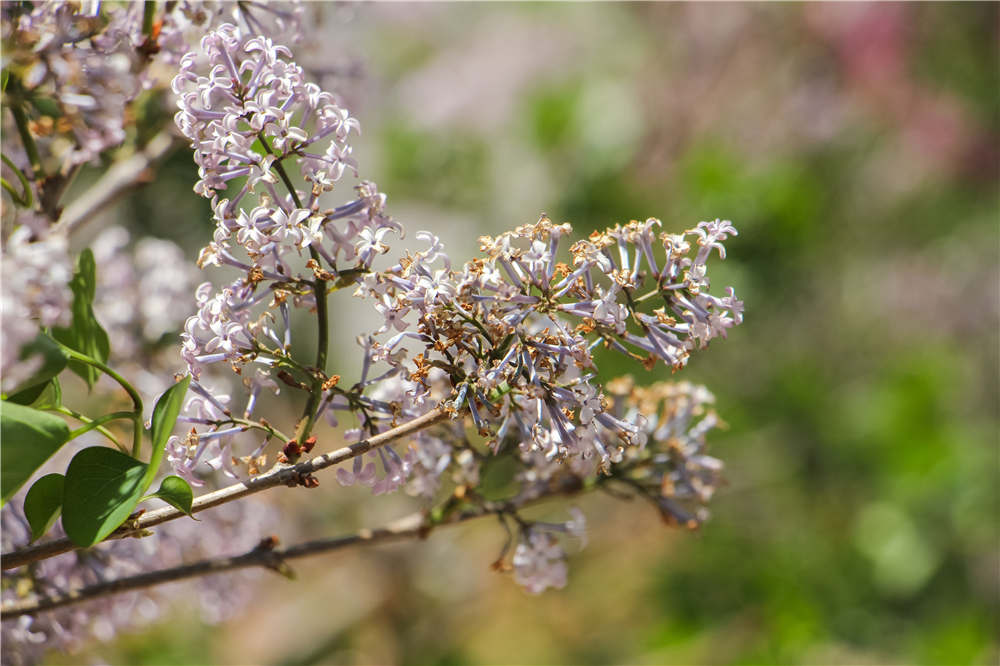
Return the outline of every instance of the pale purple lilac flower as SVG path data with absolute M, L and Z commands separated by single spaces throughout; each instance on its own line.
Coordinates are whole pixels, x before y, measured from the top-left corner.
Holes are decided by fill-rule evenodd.
M 21 358 L 23 347 L 38 335 L 41 327 L 64 326 L 69 325 L 72 296 L 68 285 L 74 273 L 67 249 L 67 238 L 57 233 L 35 238 L 29 226 L 22 226 L 14 231 L 3 243 L 1 267 L 3 289 L 0 298 L 0 333 L 2 337 L 0 368 L 3 389 L 6 393 L 29 378 L 41 364 L 40 357 Z
M 48 128 L 40 127 L 37 138 L 41 149 L 55 160 L 55 168 L 65 174 L 74 166 L 95 160 L 102 152 L 123 142 L 126 136 L 122 109 L 141 91 L 140 72 L 144 65 L 133 39 L 136 31 L 126 26 L 139 26 L 142 10 L 140 5 L 115 8 L 106 30 L 100 18 L 78 3 L 60 2 L 34 3 L 30 12 L 20 14 L 17 3 L 3 3 L 4 44 L 15 46 L 4 58 L 22 70 L 20 84 L 28 93 L 53 99 L 59 108 L 58 124 Z M 60 136 L 69 137 L 69 142 L 57 140 Z
M 276 373 L 292 350 L 292 308 L 315 309 L 315 280 L 352 282 L 370 269 L 375 258 L 388 250 L 386 235 L 402 229 L 383 213 L 385 198 L 371 182 L 360 182 L 354 200 L 335 208 L 322 208 L 320 198 L 354 164 L 348 139 L 359 123 L 328 94 L 307 81 L 286 47 L 227 23 L 203 36 L 200 51 L 185 54 L 173 83 L 180 109 L 175 119 L 183 134 L 190 139 L 201 178 L 194 189 L 211 200 L 217 226 L 212 241 L 202 252 L 198 264 L 234 267 L 241 275 L 219 290 L 207 281 L 196 290 L 197 314 L 187 320 L 182 337 L 182 356 L 194 379 L 192 390 L 212 395 L 201 381 L 206 368 L 229 367 L 242 376 L 248 393 L 244 419 L 254 412 L 263 386 L 276 392 Z M 233 434 L 239 432 L 223 410 L 211 418 L 185 412 L 184 418 L 198 431 L 171 441 L 169 457 L 181 475 L 195 480 L 194 469 L 203 458 L 217 460 L 228 471 Z M 364 396 L 367 379 L 363 377 L 351 408 L 362 406 L 369 410 L 365 433 L 377 432 L 388 413 L 385 404 Z M 375 484 L 380 491 L 393 490 L 406 479 L 405 466 L 395 453 L 376 453 L 388 474 Z M 347 405 L 337 393 L 328 394 L 319 408 L 329 418 Z M 299 189 L 282 166 L 296 165 L 306 189 Z
M 515 581 L 532 594 L 539 594 L 549 587 L 559 589 L 566 587 L 568 570 L 566 559 L 566 555 L 555 536 L 549 532 L 538 528 L 526 530 L 523 534 L 523 540 L 518 543 L 513 556 L 512 562 Z
M 358 295 L 374 298 L 385 323 L 378 332 L 393 336 L 376 346 L 375 359 L 386 361 L 418 381 L 431 360 L 451 369 L 453 409 L 467 412 L 476 430 L 493 438 L 495 449 L 512 437 L 536 476 L 540 470 L 538 452 L 545 461 L 569 461 L 575 472 L 584 474 L 620 461 L 626 448 L 640 444 L 641 414 L 629 421 L 606 411 L 607 399 L 593 382 L 596 369 L 591 352 L 596 345 L 605 345 L 650 366 L 660 359 L 676 370 L 684 366 L 690 353 L 742 321 L 742 305 L 729 289 L 722 299 L 709 295 L 705 263 L 712 249 L 724 256 L 723 240 L 736 232 L 728 221 L 703 222 L 682 236 L 655 235 L 660 221 L 631 222 L 572 245 L 572 266 L 558 262 L 559 242 L 571 232 L 570 225 L 556 225 L 544 217 L 537 222 L 480 242 L 486 257 L 467 263 L 461 272 L 452 271 L 435 237 L 421 236 L 431 248 L 363 281 Z M 406 340 L 422 342 L 424 353 L 410 359 L 400 344 Z M 685 236 L 694 236 L 700 249 L 692 260 Z M 662 308 L 643 306 L 652 297 L 664 303 Z

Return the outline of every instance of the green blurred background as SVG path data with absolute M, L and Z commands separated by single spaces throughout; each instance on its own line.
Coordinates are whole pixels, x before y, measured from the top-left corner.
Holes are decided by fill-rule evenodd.
M 998 4 L 654 4 L 308 5 L 323 37 L 297 50 L 307 67 L 343 93 L 365 131 L 354 147 L 362 173 L 388 193 L 390 212 L 413 231 L 426 227 L 441 234 L 456 262 L 473 255 L 476 237 L 535 220 L 542 211 L 584 233 L 632 218 L 659 217 L 671 232 L 717 217 L 733 219 L 741 235 L 727 244 L 730 258 L 713 267 L 716 288 L 732 283 L 746 304 L 746 321 L 677 376 L 709 385 L 730 428 L 712 437 L 712 451 L 726 462 L 729 484 L 714 498 L 711 521 L 697 534 L 671 531 L 648 506 L 604 496 L 581 500 L 590 524 L 590 545 L 571 557 L 569 587 L 534 599 L 489 567 L 505 538 L 495 524 L 457 528 L 418 544 L 392 546 L 301 562 L 298 582 L 259 576 L 259 601 L 233 621 L 211 628 L 181 607 L 167 621 L 81 655 L 53 657 L 53 663 L 99 658 L 114 663 L 418 664 L 998 663 L 998 162 L 1000 158 Z M 189 190 L 194 178 L 189 155 L 179 154 L 152 185 L 119 207 L 126 219 L 143 219 L 148 233 L 184 242 L 192 257 L 210 235 L 210 217 Z M 300 535 L 319 536 L 401 515 L 413 506 L 406 498 L 368 498 L 329 481 L 314 496 L 277 498 L 290 521 L 301 516 Z M 354 365 L 353 330 L 345 326 L 338 352 L 345 367 Z M 608 377 L 634 369 L 609 356 L 600 367 Z M 656 372 L 636 376 L 642 382 L 665 378 Z

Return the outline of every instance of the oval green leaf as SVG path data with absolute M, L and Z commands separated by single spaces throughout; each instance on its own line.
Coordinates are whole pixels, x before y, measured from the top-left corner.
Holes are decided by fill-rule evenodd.
M 59 417 L 25 406 L 3 401 L 0 405 L 0 477 L 1 505 L 7 502 L 47 459 L 69 439 L 70 431 L 66 423 Z
M 50 381 L 43 385 L 43 390 L 39 396 L 30 404 L 33 408 L 41 410 L 55 410 L 62 406 L 62 399 L 61 386 L 58 377 L 53 377 Z
M 31 487 L 26 494 L 23 508 L 25 516 L 30 526 L 32 535 L 30 540 L 35 541 L 47 532 L 59 515 L 62 507 L 65 476 L 54 473 L 40 477 Z
M 7 402 L 28 406 L 33 405 L 40 397 L 49 385 L 47 382 L 42 384 L 38 384 L 11 394 L 6 397 Z
M 82 450 L 75 455 L 67 468 L 63 499 L 62 524 L 69 538 L 77 545 L 87 547 L 101 541 L 126 520 L 137 504 L 144 491 L 143 483 L 147 466 L 131 457 L 111 448 L 91 447 Z
M 154 408 L 151 421 L 151 432 L 152 450 L 143 491 L 151 485 L 164 455 L 166 443 L 173 430 L 189 386 L 191 377 L 187 376 L 165 391 L 158 400 Z
M 8 401 L 41 410 L 54 410 L 59 408 L 62 404 L 61 386 L 57 377 L 53 377 L 47 382 L 27 389 L 9 397 Z
M 68 360 L 65 354 L 56 342 L 44 334 L 39 334 L 36 338 L 22 348 L 19 355 L 21 360 L 37 357 L 41 358 L 41 364 L 31 377 L 19 384 L 11 393 L 7 399 L 18 404 L 28 405 L 34 402 L 51 380 L 66 367 Z
M 182 478 L 174 474 L 163 479 L 157 492 L 144 499 L 153 498 L 158 498 L 166 502 L 175 508 L 192 517 L 191 511 L 193 500 L 193 492 L 189 484 Z

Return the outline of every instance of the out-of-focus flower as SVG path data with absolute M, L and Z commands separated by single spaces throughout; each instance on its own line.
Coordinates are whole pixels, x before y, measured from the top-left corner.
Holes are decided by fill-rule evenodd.
M 20 105 L 31 99 L 31 106 L 41 109 L 32 121 L 31 131 L 37 140 L 44 143 L 45 152 L 57 161 L 56 169 L 64 173 L 76 165 L 92 161 L 103 151 L 122 143 L 126 136 L 123 110 L 142 88 L 139 73 L 144 65 L 138 48 L 142 9 L 140 3 L 115 8 L 106 27 L 101 19 L 78 3 L 62 2 L 35 3 L 28 13 L 17 3 L 3 3 L 5 67 L 18 81 L 7 93 L 21 96 Z
M 607 389 L 612 398 L 610 410 L 624 419 L 640 423 L 640 437 L 643 443 L 642 447 L 628 451 L 621 465 L 634 487 L 643 489 L 654 499 L 665 521 L 672 525 L 695 528 L 709 516 L 704 506 L 722 482 L 722 461 L 707 454 L 706 434 L 723 423 L 711 407 L 716 398 L 705 387 L 687 382 L 659 382 L 646 387 L 635 386 L 630 376 L 610 382 Z
M 55 234 L 34 238 L 31 230 L 25 225 L 14 231 L 4 244 L 0 264 L 3 288 L 0 298 L 0 320 L 2 324 L 2 365 L 0 369 L 3 391 L 9 391 L 31 376 L 42 361 L 37 357 L 21 358 L 23 347 L 37 336 L 41 327 L 69 325 L 72 295 L 68 286 L 74 272 L 67 252 L 67 240 L 63 235 Z
M 143 238 L 130 248 L 130 234 L 123 227 L 110 227 L 100 233 L 91 245 L 99 269 L 97 275 L 98 283 L 94 305 L 95 315 L 109 334 L 113 359 L 118 364 L 138 359 L 144 354 L 142 347 L 155 345 L 163 335 L 180 330 L 198 270 L 175 243 L 161 239 Z
M 45 560 L 32 567 L 4 571 L 2 599 L 6 604 L 31 594 L 72 589 L 159 568 L 172 567 L 201 558 L 225 553 L 235 555 L 248 551 L 279 524 L 277 512 L 268 503 L 252 499 L 228 504 L 201 516 L 199 521 L 177 521 L 160 527 L 148 538 L 115 540 L 98 549 L 65 554 Z M 203 621 L 214 624 L 229 618 L 245 606 L 253 592 L 252 581 L 259 572 L 244 572 L 223 577 L 211 577 L 182 584 L 106 597 L 2 624 L 2 663 L 17 666 L 38 663 L 50 649 L 70 654 L 93 640 L 109 641 L 117 634 L 161 619 L 170 603 L 195 600 Z M 2 545 L 4 552 L 25 546 L 31 537 L 21 506 L 24 494 L 19 494 L 2 508 Z
M 517 546 L 512 561 L 515 581 L 532 594 L 539 594 L 549 587 L 559 589 L 565 587 L 567 580 L 567 566 L 565 553 L 555 537 L 551 533 L 538 529 L 529 529 L 522 540 Z

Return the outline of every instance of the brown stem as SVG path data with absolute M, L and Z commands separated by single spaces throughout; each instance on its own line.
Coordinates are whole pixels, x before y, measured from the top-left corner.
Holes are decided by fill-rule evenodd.
M 71 590 L 55 592 L 40 598 L 7 603 L 0 607 L 0 615 L 4 621 L 25 615 L 33 614 L 124 592 L 142 589 L 191 578 L 252 567 L 262 567 L 281 570 L 286 560 L 338 550 L 352 545 L 373 544 L 416 536 L 426 529 L 422 527 L 422 516 L 416 514 L 398 523 L 374 530 L 365 530 L 353 535 L 309 542 L 286 548 L 271 548 L 264 542 L 246 553 L 233 557 L 211 558 L 189 564 L 127 577 Z
M 124 592 L 142 589 L 195 577 L 253 567 L 262 567 L 288 574 L 287 560 L 327 553 L 356 545 L 369 545 L 412 538 L 424 538 L 436 527 L 455 525 L 486 516 L 516 516 L 517 510 L 553 496 L 574 494 L 584 489 L 578 478 L 568 477 L 561 482 L 550 487 L 545 491 L 522 496 L 503 502 L 482 501 L 475 507 L 462 512 L 448 514 L 435 522 L 423 512 L 412 514 L 381 528 L 360 531 L 355 534 L 306 542 L 286 548 L 277 547 L 273 540 L 267 538 L 250 551 L 238 556 L 206 559 L 194 563 L 122 578 L 72 590 L 56 592 L 40 598 L 4 604 L 0 609 L 4 621 L 24 615 L 33 614 Z
M 278 486 L 296 486 L 312 473 L 333 466 L 431 426 L 447 418 L 449 414 L 444 408 L 437 408 L 406 423 L 358 442 L 294 465 L 277 465 L 266 473 L 201 496 L 194 500 L 191 511 L 195 513 L 239 499 Z M 66 538 L 62 538 L 2 554 L 2 570 L 11 569 L 77 549 L 77 545 Z M 128 521 L 108 536 L 106 540 L 118 539 L 142 533 L 146 529 L 187 515 L 171 506 L 160 509 L 144 513 Z
M 65 208 L 60 217 L 56 228 L 61 231 L 70 234 L 131 189 L 153 179 L 153 170 L 167 158 L 180 143 L 165 130 L 149 141 L 144 148 L 108 169 L 100 179 Z

